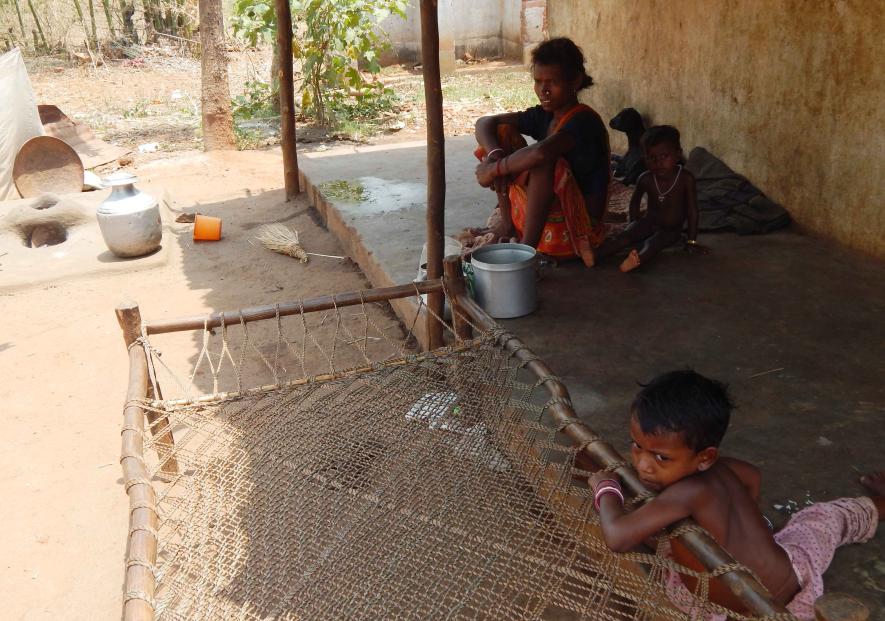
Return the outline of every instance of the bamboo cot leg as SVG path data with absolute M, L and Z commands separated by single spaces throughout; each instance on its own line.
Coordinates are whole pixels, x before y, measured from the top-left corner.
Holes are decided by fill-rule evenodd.
M 157 445 L 159 454 L 162 464 L 161 469 L 163 473 L 170 475 L 177 475 L 179 470 L 176 458 L 170 454 L 174 446 L 174 439 L 168 417 L 149 411 L 146 414 L 149 423 L 152 435 L 158 438 Z M 129 301 L 119 304 L 115 310 L 119 325 L 123 331 L 125 343 L 128 349 L 141 335 L 141 319 L 139 307 L 136 302 Z M 153 388 L 149 384 L 146 393 L 147 398 L 160 397 L 159 395 L 153 395 Z
M 458 340 L 468 340 L 472 338 L 472 328 L 466 320 L 466 314 L 460 300 L 467 295 L 466 284 L 463 274 L 461 258 L 457 256 L 444 257 L 444 280 L 452 313 L 452 319 L 454 332 Z
M 121 463 L 124 483 L 129 499 L 130 512 L 127 544 L 124 592 L 124 611 L 123 618 L 127 621 L 155 621 L 154 599 L 156 587 L 155 568 L 158 547 L 157 532 L 159 525 L 156 503 L 156 495 L 149 480 L 143 457 L 143 435 L 144 413 L 137 400 L 146 396 L 149 386 L 146 354 L 142 348 L 129 348 L 129 378 L 121 439 Z

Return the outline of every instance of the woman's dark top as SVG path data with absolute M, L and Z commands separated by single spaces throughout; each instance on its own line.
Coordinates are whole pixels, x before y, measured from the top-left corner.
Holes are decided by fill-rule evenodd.
M 584 195 L 597 196 L 606 192 L 609 179 L 610 156 L 607 129 L 599 116 L 592 111 L 585 109 L 573 115 L 559 131 L 569 133 L 574 137 L 576 146 L 564 155 L 579 187 Z M 539 105 L 518 113 L 518 131 L 539 141 L 547 137 L 554 114 L 545 110 Z

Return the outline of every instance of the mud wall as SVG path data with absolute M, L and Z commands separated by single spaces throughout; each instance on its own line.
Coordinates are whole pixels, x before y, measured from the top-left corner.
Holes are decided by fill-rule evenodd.
M 681 130 L 686 154 L 693 146 L 705 146 L 787 208 L 800 228 L 885 259 L 885 202 L 883 198 L 883 162 L 885 158 L 885 43 L 882 5 L 874 0 L 679 0 L 548 0 L 548 27 L 551 36 L 571 36 L 585 51 L 589 71 L 598 84 L 587 91 L 586 99 L 606 120 L 628 105 L 636 108 L 652 122 L 673 124 Z

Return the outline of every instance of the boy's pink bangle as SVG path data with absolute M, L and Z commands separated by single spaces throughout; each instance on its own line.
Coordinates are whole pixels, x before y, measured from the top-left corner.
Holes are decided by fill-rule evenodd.
M 599 481 L 594 489 L 598 489 L 601 485 L 609 484 L 620 489 L 620 484 L 617 479 L 611 478 L 613 479 L 603 479 Z
M 613 494 L 618 497 L 622 506 L 624 505 L 624 497 L 622 492 L 618 487 L 607 485 L 605 486 L 600 486 L 597 490 L 594 496 L 594 507 L 598 513 L 600 510 L 600 501 L 601 497 L 607 494 Z

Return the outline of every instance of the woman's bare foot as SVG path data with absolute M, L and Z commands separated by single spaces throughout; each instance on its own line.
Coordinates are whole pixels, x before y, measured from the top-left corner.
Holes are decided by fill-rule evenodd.
M 640 259 L 639 254 L 637 250 L 633 249 L 629 254 L 625 260 L 621 263 L 620 267 L 620 271 L 625 273 L 633 270 L 640 266 Z
M 859 481 L 867 490 L 871 492 L 871 498 L 875 505 L 878 511 L 880 521 L 885 520 L 885 471 L 877 471 L 861 476 Z
M 582 237 L 578 242 L 578 253 L 586 268 L 594 267 L 595 263 L 595 255 L 588 239 Z

